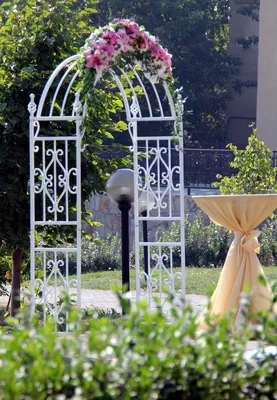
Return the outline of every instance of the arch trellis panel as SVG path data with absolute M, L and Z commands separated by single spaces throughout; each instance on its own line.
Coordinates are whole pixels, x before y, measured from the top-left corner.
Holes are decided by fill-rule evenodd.
M 86 110 L 80 99 L 80 91 L 73 91 L 79 79 L 78 61 L 81 55 L 76 55 L 64 60 L 54 71 L 47 82 L 37 107 L 33 94 L 28 107 L 30 114 L 30 197 L 31 219 L 31 285 L 34 302 L 42 304 L 44 318 L 51 314 L 58 325 L 65 323 L 68 330 L 64 293 L 75 299 L 77 306 L 81 307 L 81 172 L 82 136 L 86 133 L 81 130 Z M 155 295 L 159 295 L 161 305 L 164 305 L 164 286 L 168 287 L 175 295 L 184 296 L 185 290 L 185 250 L 184 209 L 183 144 L 180 100 L 177 114 L 170 91 L 166 83 L 156 85 L 136 68 L 126 67 L 126 70 L 117 67 L 108 71 L 114 80 L 123 99 L 132 145 L 135 191 L 134 211 L 135 235 L 136 300 L 146 296 L 150 308 Z M 159 235 L 145 243 L 142 238 L 142 223 L 144 219 L 150 224 L 177 224 L 179 237 L 174 242 Z M 153 209 L 142 217 L 138 210 L 139 192 L 146 189 L 154 195 L 155 203 Z M 36 232 L 49 230 L 69 237 L 68 245 L 38 239 Z M 143 249 L 146 245 L 148 249 L 149 274 L 145 274 L 143 267 Z M 173 268 L 175 254 L 179 255 L 180 271 Z M 72 276 L 72 262 L 77 264 L 76 274 Z M 147 124 L 147 129 L 141 134 L 140 126 Z M 176 128 L 180 134 L 175 137 L 171 132 Z M 126 96 L 126 84 L 131 95 Z M 157 128 L 159 124 L 163 124 L 163 129 Z M 101 77 L 97 76 L 94 85 Z M 132 71 L 132 80 L 128 73 Z M 36 291 L 42 295 L 37 297 Z

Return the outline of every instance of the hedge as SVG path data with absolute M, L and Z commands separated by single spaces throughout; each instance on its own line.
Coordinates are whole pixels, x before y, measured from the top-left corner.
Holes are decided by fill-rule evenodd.
M 252 327 L 246 322 L 237 332 L 233 332 L 230 316 L 217 324 L 206 318 L 210 328 L 205 331 L 199 331 L 197 317 L 188 306 L 182 306 L 184 310 L 172 307 L 170 324 L 159 308 L 156 312 L 149 313 L 143 303 L 136 309 L 131 311 L 130 315 L 123 316 L 116 325 L 106 318 L 91 318 L 89 332 L 84 336 L 78 325 L 78 314 L 74 310 L 71 315 L 71 323 L 72 333 L 61 336 L 53 333 L 53 323 L 49 320 L 45 327 L 33 325 L 27 328 L 17 323 L 12 323 L 14 328 L 3 328 L 0 337 L 1 368 L 0 381 L 0 399 L 10 400 L 25 399 L 55 399 L 59 400 L 72 399 L 125 399 L 155 400 L 238 399 L 277 399 L 277 357 L 264 354 L 261 346 L 262 357 L 249 359 L 245 357 L 246 343 L 254 335 L 258 341 L 277 346 L 277 320 L 269 320 L 266 315 L 255 316 L 256 325 Z

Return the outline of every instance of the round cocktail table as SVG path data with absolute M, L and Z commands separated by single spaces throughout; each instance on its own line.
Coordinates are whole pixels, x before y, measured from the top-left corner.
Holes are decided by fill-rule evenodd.
M 240 300 L 242 291 L 247 287 L 250 294 L 251 302 L 250 312 L 254 312 L 262 309 L 269 310 L 272 304 L 273 295 L 270 287 L 266 280 L 263 269 L 257 256 L 260 250 L 258 239 L 260 231 L 255 228 L 263 222 L 277 207 L 277 194 L 260 194 L 255 195 L 228 195 L 206 196 L 192 196 L 197 205 L 204 211 L 215 224 L 222 226 L 234 232 L 234 239 L 229 250 L 216 288 L 211 298 L 211 307 L 209 311 L 210 314 L 220 317 L 227 314 L 231 310 L 235 310 L 235 324 L 238 325 L 243 317 L 240 311 Z M 265 284 L 261 284 L 258 277 L 263 275 Z

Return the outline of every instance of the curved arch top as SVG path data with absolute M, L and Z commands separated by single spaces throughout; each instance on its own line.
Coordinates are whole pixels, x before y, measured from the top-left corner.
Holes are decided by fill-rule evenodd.
M 138 70 L 134 67 L 128 65 L 126 70 L 118 67 L 107 69 L 115 81 L 124 103 L 127 121 L 137 120 L 152 121 L 163 121 L 168 120 L 175 121 L 177 117 L 174 102 L 167 83 L 156 84 L 152 82 L 151 77 Z M 80 114 L 81 109 L 79 98 L 82 94 L 73 90 L 80 79 L 80 71 L 78 67 L 78 62 L 83 56 L 78 54 L 67 58 L 57 66 L 47 81 L 39 102 L 36 113 L 32 108 L 31 117 L 38 120 L 43 119 L 72 120 L 82 118 Z M 101 75 L 96 75 L 96 79 L 92 83 L 94 86 L 101 81 Z M 129 94 L 127 97 L 123 82 L 128 89 Z M 128 72 L 132 72 L 132 79 L 130 79 Z

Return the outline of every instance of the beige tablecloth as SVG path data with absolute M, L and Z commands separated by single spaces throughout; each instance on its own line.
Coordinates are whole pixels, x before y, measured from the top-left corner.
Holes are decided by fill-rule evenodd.
M 259 253 L 260 247 L 258 240 L 260 231 L 254 229 L 260 224 L 277 208 L 277 195 L 270 194 L 268 195 L 243 195 L 221 196 L 193 196 L 194 201 L 210 218 L 216 224 L 222 226 L 234 232 L 234 238 L 227 255 L 226 260 L 217 285 L 211 299 L 211 307 L 210 312 L 212 315 L 223 316 L 231 310 L 235 310 L 236 325 L 241 317 L 239 310 L 239 305 L 241 293 L 246 285 L 249 287 L 251 296 L 251 311 L 258 311 L 262 309 L 269 310 L 273 296 L 271 289 L 268 283 L 264 286 L 259 283 L 258 279 L 260 275 L 265 275 L 256 253 Z

